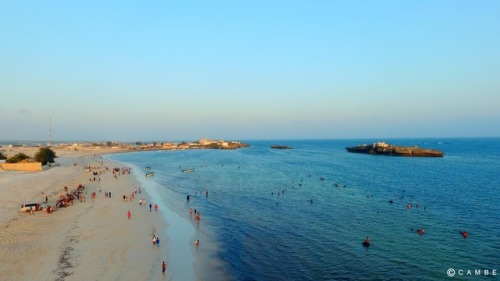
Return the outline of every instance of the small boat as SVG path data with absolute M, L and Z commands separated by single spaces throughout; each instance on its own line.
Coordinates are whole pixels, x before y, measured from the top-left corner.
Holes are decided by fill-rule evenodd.
M 144 170 L 150 170 L 151 168 L 151 166 L 148 166 L 144 167 Z
M 154 172 L 149 172 L 144 175 L 147 177 L 149 177 L 154 176 Z
M 194 169 L 185 169 L 181 171 L 184 173 L 189 173 L 194 172 Z

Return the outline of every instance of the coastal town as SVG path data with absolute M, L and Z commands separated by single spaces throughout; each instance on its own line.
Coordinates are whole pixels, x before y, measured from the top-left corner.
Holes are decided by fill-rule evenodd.
M 61 142 L 47 145 L 58 155 L 63 155 L 69 153 L 73 154 L 84 153 L 102 154 L 119 153 L 138 151 L 169 150 L 209 149 L 215 149 L 232 150 L 247 147 L 250 145 L 237 141 L 215 140 L 204 138 L 197 141 L 187 142 L 136 142 L 132 143 L 124 142 L 114 142 L 110 141 L 104 142 Z M 43 170 L 41 163 L 37 162 L 30 153 L 33 149 L 37 149 L 46 145 L 34 142 L 32 143 L 20 143 L 0 145 L 0 154 L 8 158 L 20 153 L 26 154 L 30 157 L 17 163 L 4 163 L 0 156 L 0 172 L 5 170 L 26 171 L 34 172 Z
M 93 150 L 109 149 L 120 150 L 175 150 L 198 149 L 236 149 L 249 146 L 250 145 L 237 141 L 215 140 L 204 138 L 197 141 L 185 142 L 187 141 L 177 142 L 159 142 L 161 141 L 144 142 L 138 141 L 133 143 L 127 142 L 110 141 L 102 142 L 80 141 L 82 142 L 60 142 L 46 145 L 57 150 L 86 150 L 84 151 Z M 0 152 L 6 152 L 25 147 L 38 147 L 45 146 L 46 144 L 32 142 L 30 143 L 21 143 L 2 145 L 0 143 Z

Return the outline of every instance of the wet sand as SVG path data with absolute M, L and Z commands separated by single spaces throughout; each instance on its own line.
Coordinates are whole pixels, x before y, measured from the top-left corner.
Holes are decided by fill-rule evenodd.
M 171 210 L 160 200 L 155 198 L 161 198 L 155 190 L 160 187 L 152 182 L 143 184 L 149 195 L 157 201 L 158 201 L 159 211 L 163 217 L 167 219 L 167 226 L 165 229 L 166 235 L 168 239 L 168 258 L 167 262 L 170 268 L 169 275 L 173 280 L 196 280 L 193 267 L 195 262 L 195 259 L 193 253 L 195 250 L 194 242 L 195 230 L 192 223 Z

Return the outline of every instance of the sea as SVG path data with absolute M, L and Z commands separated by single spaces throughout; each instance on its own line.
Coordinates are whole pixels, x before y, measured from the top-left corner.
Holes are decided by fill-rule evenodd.
M 201 243 L 211 244 L 202 255 L 204 263 L 196 273 L 198 280 L 441 280 L 451 278 L 461 280 L 499 279 L 500 261 L 500 138 L 451 138 L 435 139 L 412 139 L 272 140 L 243 140 L 251 147 L 231 150 L 150 151 L 108 155 L 109 159 L 129 165 L 144 179 L 144 167 L 149 166 L 156 176 L 146 178 L 155 184 L 154 200 L 159 200 L 172 211 L 193 225 L 195 237 L 202 237 Z M 385 140 L 389 144 L 438 149 L 446 154 L 441 158 L 425 158 L 388 156 L 348 153 L 345 147 Z M 189 209 L 196 209 L 202 216 L 198 223 L 189 213 Z M 270 145 L 287 145 L 294 149 L 271 149 Z M 362 245 L 367 236 L 370 242 L 369 248 Z M 467 231 L 468 237 L 464 238 L 461 231 Z M 418 234 L 417 229 L 424 229 L 424 234 Z M 181 170 L 194 169 L 189 174 Z

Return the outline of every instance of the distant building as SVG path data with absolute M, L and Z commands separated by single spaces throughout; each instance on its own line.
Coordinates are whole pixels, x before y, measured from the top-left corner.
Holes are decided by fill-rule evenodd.
M 188 149 L 190 148 L 190 144 L 188 143 L 182 143 L 178 145 L 177 148 L 180 149 Z
M 177 145 L 172 143 L 163 143 L 162 148 L 165 149 L 173 149 L 177 148 Z
M 377 142 L 376 144 L 375 142 L 373 146 L 375 147 L 388 148 L 389 146 L 390 145 L 384 142 Z
M 201 145 L 209 145 L 220 142 L 216 140 L 212 140 L 204 138 L 205 139 L 201 139 L 197 142 Z

